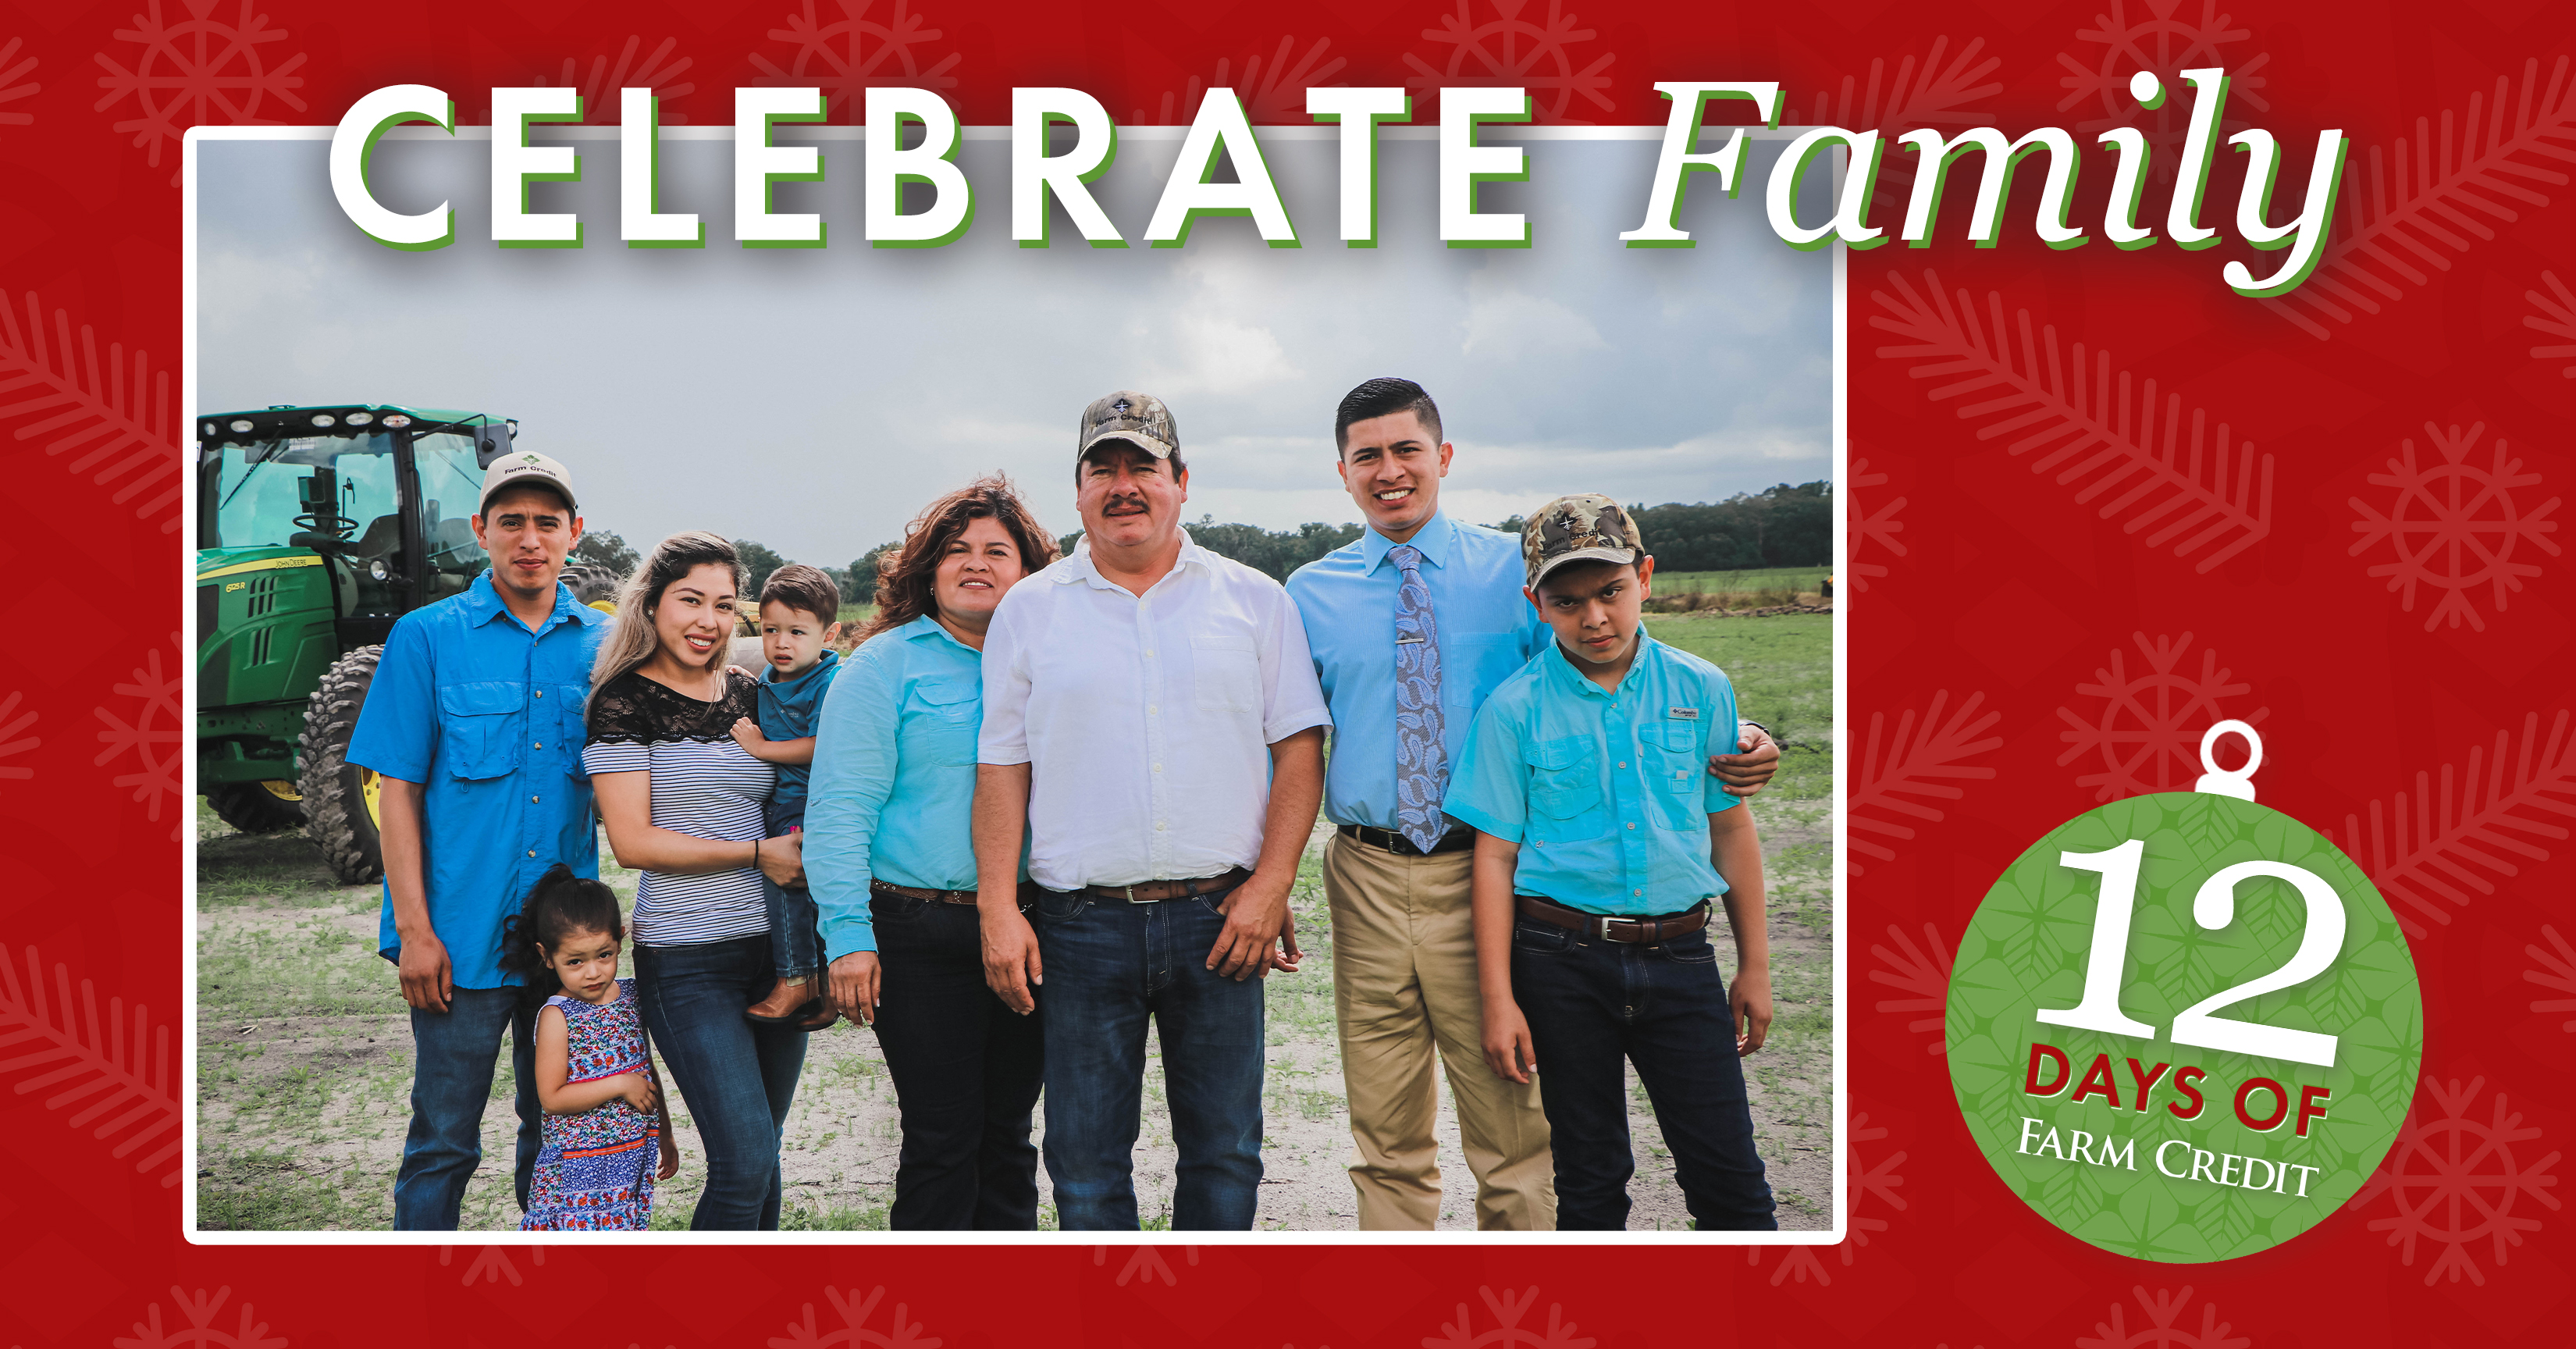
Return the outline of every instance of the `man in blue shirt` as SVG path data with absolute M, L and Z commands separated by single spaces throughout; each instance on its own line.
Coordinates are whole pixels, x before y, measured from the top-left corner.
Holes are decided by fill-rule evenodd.
M 1454 458 L 1432 398 L 1411 380 L 1378 378 L 1352 389 L 1336 412 L 1337 473 L 1367 523 L 1360 539 L 1300 569 L 1288 580 L 1334 721 L 1324 812 L 1336 827 L 1322 864 L 1332 916 L 1336 1007 L 1356 1157 L 1351 1166 L 1362 1230 L 1430 1230 L 1439 1214 L 1434 1053 L 1445 1063 L 1467 1162 L 1478 1180 L 1477 1227 L 1489 1230 L 1551 1230 L 1557 1218 L 1548 1126 L 1535 1084 L 1507 1082 L 1483 1070 L 1469 884 L 1475 832 L 1443 818 L 1442 797 L 1477 706 L 1553 639 L 1524 595 L 1521 541 L 1441 514 L 1437 495 Z M 1758 728 L 1747 727 L 1746 751 L 1710 760 L 1726 791 L 1750 796 L 1775 770 L 1779 751 Z
M 1557 640 L 1496 690 L 1477 714 L 1444 804 L 1448 813 L 1477 830 L 1473 887 L 1484 1059 L 1498 1080 L 1527 1085 L 1542 1058 L 1548 1065 L 1542 1103 L 1552 1131 L 1560 1230 L 1624 1229 L 1633 1163 L 1622 1061 L 1633 1062 L 1675 1163 L 1675 1176 L 1699 1231 L 1774 1229 L 1773 1201 L 1755 1145 L 1739 1056 L 1760 1050 L 1772 1017 L 1761 849 L 1749 809 L 1702 774 L 1708 742 L 1737 720 L 1732 685 L 1717 667 L 1648 636 L 1639 615 L 1654 568 L 1628 515 L 1606 496 L 1561 497 L 1532 517 L 1523 535 L 1530 595 Z M 1738 952 L 1732 996 L 1705 931 L 1712 898 L 1721 897 Z
M 520 1007 L 517 979 L 499 968 L 502 928 L 544 871 L 562 861 L 586 878 L 598 874 L 592 791 L 581 767 L 585 701 L 604 613 L 577 603 L 559 576 L 581 529 L 567 473 L 548 457 L 515 451 L 490 466 L 472 526 L 492 565 L 463 593 L 400 618 L 386 643 L 346 756 L 381 775 L 380 824 L 385 872 L 380 954 L 397 963 L 416 1045 L 412 1116 L 396 1181 L 394 1226 L 399 1230 L 454 1230 L 466 1185 L 479 1163 L 481 1122 L 504 1030 L 511 1040 L 519 1120 L 515 1184 L 523 1210 L 540 1141 L 532 1008 Z

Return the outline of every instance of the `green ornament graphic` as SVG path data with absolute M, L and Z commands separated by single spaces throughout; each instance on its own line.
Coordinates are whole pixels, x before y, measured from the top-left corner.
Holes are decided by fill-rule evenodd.
M 2219 733 L 2242 733 L 2256 751 L 2246 769 L 2203 777 L 2200 790 L 2121 799 L 2067 821 L 2017 858 L 1985 896 L 1957 952 L 1945 1016 L 1946 1047 L 1958 1103 L 1981 1151 L 2007 1186 L 2052 1224 L 2100 1248 L 2136 1258 L 2185 1264 L 2243 1257 L 2297 1237 L 2349 1200 L 2389 1151 L 2415 1090 L 2422 1045 L 2422 1003 L 2411 955 L 2389 906 L 2359 869 L 2316 830 L 2250 799 L 2261 746 L 2242 723 L 2220 723 L 2203 741 L 2204 763 Z

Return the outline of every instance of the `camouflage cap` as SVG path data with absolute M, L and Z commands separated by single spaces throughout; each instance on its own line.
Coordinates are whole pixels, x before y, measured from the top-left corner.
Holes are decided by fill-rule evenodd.
M 1548 573 L 1567 563 L 1590 560 L 1632 564 L 1644 556 L 1641 536 L 1634 522 L 1612 498 L 1597 494 L 1577 494 L 1556 498 L 1528 519 L 1523 531 L 1523 546 L 1529 585 L 1534 589 Z
M 1152 395 L 1123 389 L 1093 401 L 1083 412 L 1078 437 L 1077 460 L 1103 441 L 1124 440 L 1159 458 L 1169 458 L 1178 448 L 1176 423 L 1163 403 Z

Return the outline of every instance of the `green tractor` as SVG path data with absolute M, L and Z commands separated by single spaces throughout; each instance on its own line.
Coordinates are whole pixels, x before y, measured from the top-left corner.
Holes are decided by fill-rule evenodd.
M 355 884 L 382 875 L 377 774 L 345 762 L 345 752 L 387 635 L 401 614 L 465 590 L 489 562 L 471 530 L 485 467 L 511 448 L 517 423 L 477 413 L 380 405 L 325 405 L 202 415 L 198 419 L 199 550 L 196 559 L 198 781 L 202 792 L 223 820 L 248 833 L 304 826 L 341 882 Z

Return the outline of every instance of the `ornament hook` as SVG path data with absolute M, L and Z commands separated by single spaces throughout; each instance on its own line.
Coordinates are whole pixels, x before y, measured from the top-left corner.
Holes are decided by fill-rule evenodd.
M 2205 772 L 2196 782 L 2194 791 L 2225 795 L 2248 801 L 2257 799 L 2251 778 L 2263 763 L 2263 745 L 2255 729 L 2244 721 L 2230 719 L 2217 722 L 2205 731 L 2200 744 L 2200 756 Z M 2215 762 L 2213 751 L 2220 737 L 2232 733 L 2245 740 L 2249 750 L 2247 762 L 2239 769 L 2232 771 L 2221 770 Z

